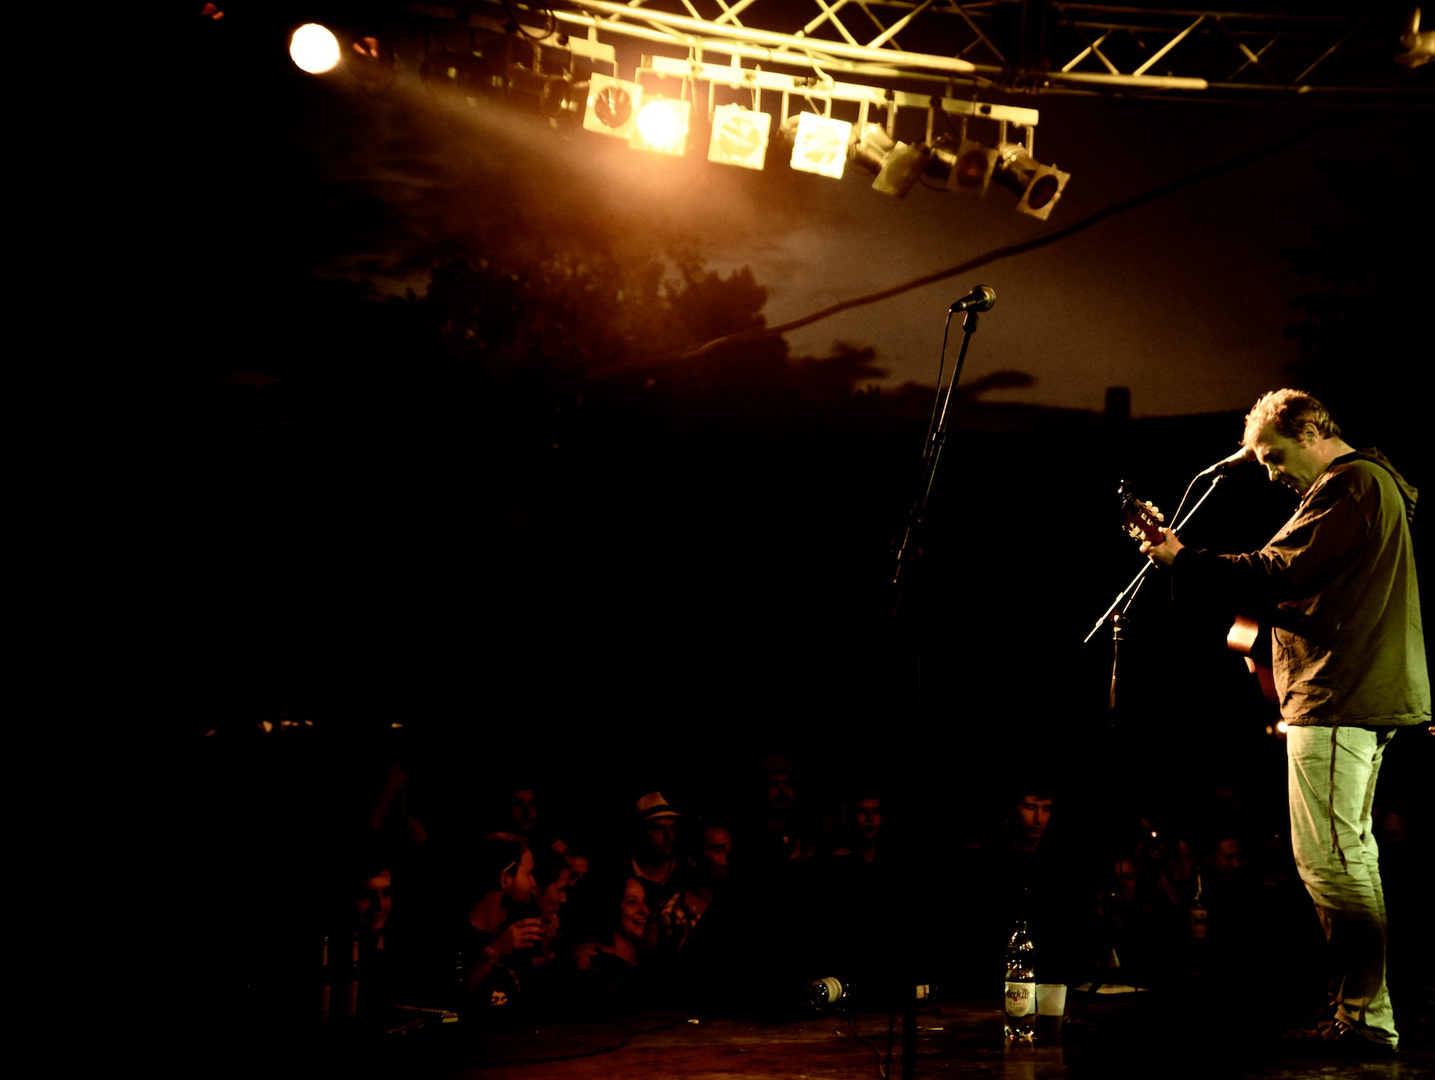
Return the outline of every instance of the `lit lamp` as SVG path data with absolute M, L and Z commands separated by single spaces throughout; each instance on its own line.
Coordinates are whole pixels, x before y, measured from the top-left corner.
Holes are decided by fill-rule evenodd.
M 793 169 L 838 179 L 843 175 L 852 127 L 851 123 L 803 111 L 798 116 L 793 138 L 793 147 L 790 164 Z
M 292 35 L 289 50 L 292 61 L 302 70 L 311 74 L 323 74 L 336 67 L 340 59 L 340 48 L 336 37 L 327 27 L 313 23 L 301 25 Z
M 712 132 L 708 152 L 708 161 L 757 170 L 763 170 L 770 136 L 772 117 L 769 113 L 751 110 L 738 105 L 722 105 L 713 110 Z
M 630 140 L 636 128 L 642 93 L 640 85 L 595 72 L 590 78 L 583 127 L 587 130 Z
M 678 156 L 684 155 L 690 124 L 691 103 L 685 100 L 664 98 L 649 98 L 642 105 L 638 112 L 635 128 L 629 139 L 629 143 L 632 148 Z

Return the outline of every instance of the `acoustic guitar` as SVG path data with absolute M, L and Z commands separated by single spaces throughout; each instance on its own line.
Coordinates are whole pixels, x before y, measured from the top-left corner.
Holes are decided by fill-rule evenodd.
M 1271 630 L 1247 613 L 1236 614 L 1226 637 L 1227 647 L 1243 656 L 1247 669 L 1256 679 L 1265 697 L 1272 703 L 1278 703 L 1271 664 Z M 1148 541 L 1154 545 L 1162 543 L 1166 536 L 1160 531 L 1164 517 L 1151 502 L 1139 500 L 1123 479 L 1117 489 L 1122 497 L 1121 530 L 1137 542 Z

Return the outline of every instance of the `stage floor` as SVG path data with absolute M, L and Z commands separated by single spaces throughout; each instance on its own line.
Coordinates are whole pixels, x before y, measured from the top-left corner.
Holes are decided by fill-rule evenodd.
M 903 1076 L 901 1016 L 892 1028 L 890 1070 L 881 1071 L 889 1040 L 887 1013 L 831 1014 L 779 1023 L 664 1011 L 596 1021 L 514 1024 L 503 1030 L 472 1031 L 459 1024 L 436 1026 L 336 1054 L 325 1052 L 324 1069 L 305 1068 L 306 1073 L 419 1077 L 449 1080 L 576 1080 L 601 1077 L 655 1080 L 840 1080 Z M 1403 1045 L 1394 1060 L 1374 1062 L 1294 1057 L 1268 1039 L 1220 1023 L 1214 1012 L 1198 1017 L 1153 993 L 1118 995 L 1071 995 L 1071 1016 L 1058 1036 L 1032 1044 L 1009 1046 L 1002 1039 L 1000 1014 L 991 1002 L 945 1001 L 919 1011 L 913 1072 L 916 1077 L 962 1077 L 977 1080 L 1075 1080 L 1118 1077 L 1143 1078 L 1201 1077 L 1213 1080 L 1305 1080 L 1316 1077 L 1398 1080 L 1435 1077 L 1435 988 L 1423 988 L 1395 998 Z

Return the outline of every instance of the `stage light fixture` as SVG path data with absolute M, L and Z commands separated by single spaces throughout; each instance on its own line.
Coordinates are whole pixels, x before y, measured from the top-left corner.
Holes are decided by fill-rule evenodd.
M 1399 41 L 1406 51 L 1394 56 L 1394 61 L 1412 69 L 1423 65 L 1435 58 L 1435 30 L 1420 31 L 1421 12 L 1418 7 L 1413 9 L 1407 20 Z
M 289 51 L 292 61 L 302 70 L 311 74 L 322 74 L 332 70 L 339 62 L 341 53 L 338 41 L 332 31 L 319 24 L 309 23 L 301 26 L 292 34 Z
M 519 65 L 510 70 L 508 80 L 509 102 L 537 112 L 551 122 L 578 121 L 586 102 L 587 84 L 575 84 L 567 74 L 544 74 Z
M 1020 197 L 1016 212 L 1046 220 L 1059 200 L 1070 177 L 1053 166 L 1041 165 L 1021 144 L 1005 143 L 999 148 L 1000 166 L 994 178 Z
M 870 123 L 863 126 L 860 138 L 853 143 L 851 153 L 853 162 L 877 174 L 871 188 L 885 194 L 904 198 L 927 165 L 931 155 L 929 147 L 924 143 L 912 145 L 894 140 L 881 125 Z
M 953 164 L 948 180 L 948 189 L 981 197 L 986 195 L 993 177 L 1000 155 L 995 148 L 986 146 L 976 141 L 964 138 L 957 147 Z
M 834 119 L 809 112 L 798 113 L 793 139 L 793 148 L 790 160 L 791 168 L 837 179 L 841 178 L 844 172 L 853 124 L 849 122 Z
M 624 139 L 630 140 L 635 130 L 642 97 L 642 88 L 637 84 L 594 72 L 590 78 L 583 128 L 587 130 Z
M 763 170 L 770 137 L 772 117 L 769 113 L 751 110 L 739 105 L 722 105 L 713 110 L 712 132 L 708 152 L 708 161 L 756 170 Z
M 348 68 L 370 94 L 378 93 L 392 85 L 396 72 L 396 56 L 390 43 L 385 37 L 374 34 L 362 34 L 351 41 L 348 53 Z
M 438 51 L 425 56 L 420 68 L 420 77 L 425 86 L 436 95 L 449 95 L 470 98 L 501 93 L 505 82 L 504 66 L 495 55 L 491 55 Z
M 629 140 L 630 147 L 637 149 L 678 156 L 685 154 L 690 122 L 691 103 L 685 100 L 656 97 L 648 97 L 643 103 L 638 113 L 635 129 Z
M 873 173 L 880 173 L 887 158 L 897 144 L 881 125 L 874 123 L 867 123 L 861 128 L 860 135 L 852 143 L 850 155 L 853 162 Z
M 899 141 L 887 155 L 882 167 L 872 185 L 873 190 L 903 199 L 925 170 L 931 158 L 931 150 L 925 142 L 912 145 Z

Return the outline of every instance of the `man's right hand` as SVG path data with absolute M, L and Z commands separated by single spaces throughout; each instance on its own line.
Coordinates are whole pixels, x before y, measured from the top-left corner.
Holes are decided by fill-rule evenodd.
M 499 955 L 506 956 L 518 950 L 539 945 L 543 938 L 543 920 L 537 916 L 518 920 L 506 927 L 491 946 Z

